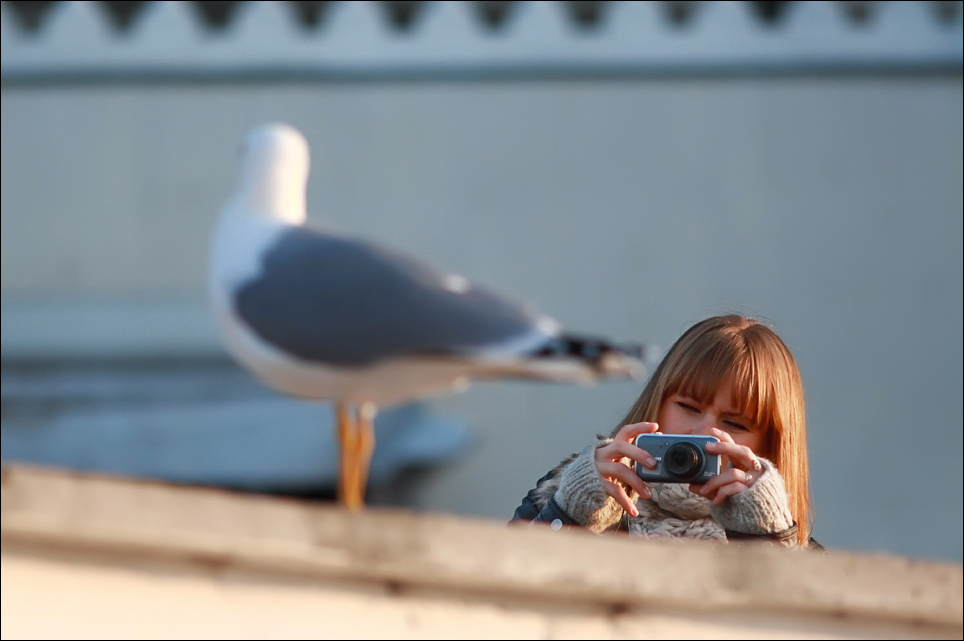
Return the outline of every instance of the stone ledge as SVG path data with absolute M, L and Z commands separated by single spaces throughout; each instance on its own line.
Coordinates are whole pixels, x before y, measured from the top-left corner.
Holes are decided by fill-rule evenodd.
M 755 545 L 653 543 L 621 537 L 600 537 L 576 530 L 555 532 L 543 527 L 508 527 L 498 522 L 379 509 L 353 515 L 336 507 L 275 498 L 13 465 L 2 470 L 2 541 L 5 548 L 80 552 L 116 558 L 185 563 L 204 569 L 229 569 L 332 581 L 369 582 L 434 591 L 451 598 L 490 594 L 533 602 L 593 602 L 614 611 L 641 608 L 701 614 L 717 612 L 817 617 L 917 626 L 960 637 L 962 610 L 962 566 L 878 555 L 794 552 Z

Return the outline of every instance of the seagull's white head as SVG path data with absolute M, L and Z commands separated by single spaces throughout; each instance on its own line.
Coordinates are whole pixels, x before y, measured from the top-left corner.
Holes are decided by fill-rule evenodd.
M 238 189 L 239 205 L 246 212 L 261 215 L 265 215 L 293 224 L 303 224 L 306 218 L 305 194 L 310 163 L 308 143 L 301 133 L 289 125 L 278 123 L 269 123 L 251 130 L 245 138 L 241 149 L 242 161 L 241 181 Z

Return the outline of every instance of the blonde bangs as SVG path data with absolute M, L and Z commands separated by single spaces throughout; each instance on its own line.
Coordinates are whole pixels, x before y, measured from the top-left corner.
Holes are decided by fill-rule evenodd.
M 773 388 L 766 382 L 772 380 L 772 364 L 767 357 L 767 351 L 741 335 L 731 334 L 724 336 L 705 334 L 693 340 L 691 348 L 681 353 L 666 373 L 666 385 L 661 400 L 678 393 L 710 405 L 724 381 L 729 377 L 732 384 L 730 401 L 741 415 L 762 429 L 776 427 L 774 419 L 779 413 Z

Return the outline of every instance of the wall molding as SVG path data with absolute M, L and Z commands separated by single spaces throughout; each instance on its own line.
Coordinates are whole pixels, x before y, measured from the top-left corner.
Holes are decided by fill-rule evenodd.
M 324 10 L 324 20 L 308 27 L 287 2 L 238 2 L 226 24 L 211 27 L 192 3 L 161 1 L 147 3 L 123 30 L 116 26 L 99 2 L 54 2 L 35 29 L 28 29 L 10 1 L 0 5 L 0 79 L 5 85 L 45 81 L 64 82 L 117 78 L 130 80 L 147 79 L 271 77 L 341 78 L 420 77 L 497 77 L 580 74 L 825 72 L 926 70 L 959 71 L 964 63 L 961 3 L 899 2 L 853 3 L 827 2 L 789 2 L 780 13 L 766 19 L 747 2 L 686 2 L 687 18 L 675 20 L 664 2 L 612 2 L 593 21 L 579 20 L 565 2 L 515 2 L 495 26 L 485 22 L 475 2 L 422 2 L 407 23 L 398 23 L 379 2 L 331 2 Z M 865 6 L 862 14 L 846 7 Z

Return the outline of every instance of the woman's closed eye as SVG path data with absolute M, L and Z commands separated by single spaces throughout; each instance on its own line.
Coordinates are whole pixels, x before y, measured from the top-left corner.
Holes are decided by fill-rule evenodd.
M 696 406 L 692 404 L 685 401 L 676 401 L 677 406 L 686 412 L 693 414 L 700 413 L 701 410 Z
M 750 431 L 750 428 L 743 424 L 735 421 L 729 420 L 724 420 L 723 423 L 725 427 L 732 430 L 746 432 Z

